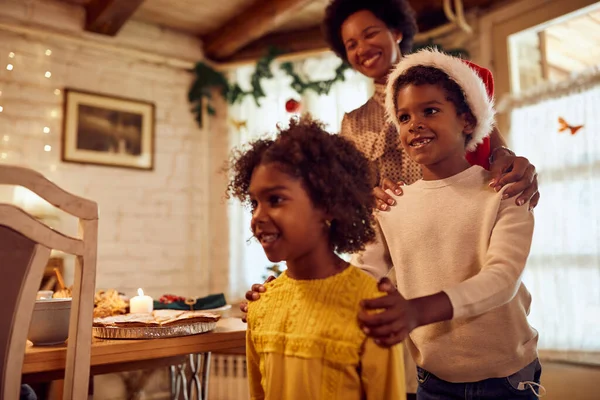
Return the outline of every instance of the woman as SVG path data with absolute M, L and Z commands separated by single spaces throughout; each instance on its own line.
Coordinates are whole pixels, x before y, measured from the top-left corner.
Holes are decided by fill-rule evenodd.
M 420 178 L 420 170 L 417 165 L 404 155 L 395 128 L 387 122 L 383 104 L 385 85 L 389 72 L 403 55 L 411 51 L 417 27 L 414 13 L 407 0 L 334 0 L 327 6 L 324 24 L 326 38 L 332 50 L 358 72 L 374 80 L 376 93 L 364 105 L 345 116 L 342 122 L 341 133 L 353 141 L 374 164 L 382 187 L 401 193 L 399 182 L 412 183 Z M 495 127 L 489 138 L 467 157 L 470 162 L 491 169 L 496 177 L 494 184 L 497 190 L 508 183 L 517 182 L 506 193 L 511 197 L 521 193 L 516 200 L 518 205 L 529 201 L 533 208 L 539 200 L 535 168 L 525 158 L 515 156 L 513 152 L 505 147 L 505 141 Z M 489 70 L 470 63 L 486 83 L 489 95 L 493 97 L 493 79 Z M 376 188 L 375 193 L 379 199 L 378 206 L 385 211 L 394 201 L 382 189 Z

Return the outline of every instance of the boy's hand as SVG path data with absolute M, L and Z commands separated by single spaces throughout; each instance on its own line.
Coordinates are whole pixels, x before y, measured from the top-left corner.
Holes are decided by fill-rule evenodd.
M 363 311 L 359 312 L 359 323 L 367 335 L 373 338 L 378 345 L 385 347 L 389 347 L 401 342 L 417 327 L 442 321 L 451 320 L 453 316 L 453 307 L 448 296 L 444 291 L 431 295 L 407 300 L 397 291 L 388 278 L 382 278 L 379 282 L 379 290 L 388 294 L 382 297 L 362 301 Z M 376 313 L 367 313 L 367 310 L 384 310 Z
M 401 342 L 407 337 L 410 332 L 418 326 L 419 322 L 416 308 L 397 291 L 388 278 L 382 278 L 379 283 L 379 290 L 388 294 L 385 296 L 373 299 L 363 300 L 361 304 L 364 310 L 359 313 L 359 323 L 367 335 L 373 338 L 376 343 L 384 347 L 389 347 Z M 384 310 L 376 313 L 368 313 L 367 310 Z
M 247 291 L 245 297 L 249 301 L 257 301 L 260 297 L 260 293 L 266 292 L 266 288 L 261 284 L 253 284 L 250 291 Z M 248 303 L 249 302 L 245 301 L 240 304 L 240 310 L 244 313 L 242 317 L 242 322 L 247 322 Z M 267 279 L 264 283 L 268 283 L 277 278 L 271 275 Z
M 395 200 L 388 194 L 384 191 L 388 189 L 394 193 L 399 196 L 403 194 L 401 186 L 405 184 L 402 182 L 395 183 L 390 180 L 386 178 L 382 182 L 381 187 L 374 188 L 373 193 L 376 198 L 377 208 L 382 211 L 386 211 L 396 204 Z

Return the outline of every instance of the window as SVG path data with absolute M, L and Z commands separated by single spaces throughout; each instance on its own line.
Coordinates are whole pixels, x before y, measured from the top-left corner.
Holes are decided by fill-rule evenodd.
M 600 325 L 597 320 L 600 313 L 600 208 L 597 203 L 600 196 L 600 115 L 597 111 L 600 104 L 600 59 L 595 52 L 600 44 L 600 10 L 596 8 L 578 14 L 572 18 L 567 16 L 511 37 L 512 95 L 499 105 L 510 119 L 510 144 L 516 153 L 525 155 L 537 168 L 542 196 L 536 211 L 536 225 L 531 252 L 523 279 L 533 296 L 530 322 L 540 332 L 539 349 L 563 350 L 565 359 L 573 359 L 572 352 L 584 351 L 589 352 L 600 351 Z M 587 52 L 579 51 L 573 39 L 579 37 L 591 41 L 594 49 Z

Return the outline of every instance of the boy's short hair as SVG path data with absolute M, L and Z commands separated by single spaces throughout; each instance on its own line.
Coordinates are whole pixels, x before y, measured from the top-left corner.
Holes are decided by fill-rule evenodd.
M 341 35 L 341 27 L 345 20 L 353 14 L 359 11 L 366 10 L 371 12 L 379 19 L 385 23 L 388 28 L 401 33 L 403 37 L 400 43 L 400 49 L 402 54 L 409 54 L 412 50 L 414 37 L 418 30 L 414 11 L 407 0 L 332 0 L 326 8 L 323 24 L 323 30 L 326 40 L 333 51 L 341 58 L 347 62 L 346 50 Z
M 435 49 L 426 49 L 405 57 L 401 60 L 389 76 L 386 91 L 386 112 L 388 116 L 388 120 L 394 124 L 399 132 L 400 124 L 397 117 L 396 108 L 397 93 L 400 89 L 410 84 L 417 85 L 430 84 L 442 86 L 447 95 L 447 99 L 454 104 L 459 114 L 468 113 L 475 119 L 474 133 L 466 140 L 466 151 L 473 151 L 493 129 L 495 113 L 493 100 L 489 97 L 484 83 L 476 71 L 460 59 L 443 53 Z
M 293 117 L 288 128 L 280 131 L 274 139 L 259 139 L 247 144 L 245 149 L 237 149 L 232 155 L 229 168 L 231 177 L 227 189 L 228 197 L 233 196 L 245 203 L 249 204 L 249 189 L 253 171 L 260 165 L 275 163 L 292 177 L 300 179 L 314 206 L 327 212 L 332 218 L 330 230 L 330 241 L 335 251 L 341 253 L 351 253 L 363 250 L 366 244 L 375 239 L 374 220 L 373 210 L 375 203 L 373 192 L 374 184 L 370 162 L 353 144 L 339 135 L 326 132 L 322 124 L 307 115 L 297 120 Z
M 454 81 L 443 71 L 434 67 L 418 65 L 410 68 L 396 80 L 395 89 L 396 93 L 407 86 L 412 85 L 418 86 L 427 84 L 440 86 L 445 91 L 447 100 L 453 103 L 459 115 L 466 113 L 470 114 L 475 118 L 465 99 L 464 93 L 458 84 Z

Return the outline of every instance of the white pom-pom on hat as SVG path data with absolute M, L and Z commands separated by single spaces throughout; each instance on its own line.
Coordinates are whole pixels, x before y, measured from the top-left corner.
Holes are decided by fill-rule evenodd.
M 463 89 L 466 102 L 476 120 L 476 125 L 470 140 L 466 145 L 466 151 L 474 151 L 478 145 L 491 133 L 495 120 L 494 100 L 489 98 L 484 83 L 475 70 L 460 59 L 443 53 L 435 49 L 425 49 L 406 56 L 396 66 L 388 78 L 385 104 L 388 121 L 394 124 L 399 133 L 399 124 L 395 110 L 396 106 L 396 82 L 406 71 L 415 66 L 427 66 L 437 68 L 445 73 Z

